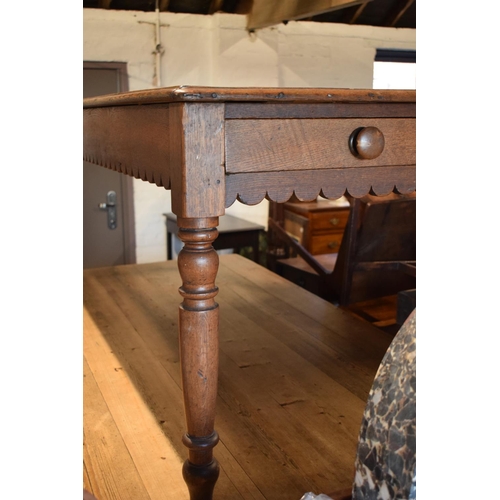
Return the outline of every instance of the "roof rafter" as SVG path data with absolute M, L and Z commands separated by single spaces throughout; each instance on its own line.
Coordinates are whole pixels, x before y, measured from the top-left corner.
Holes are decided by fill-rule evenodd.
M 349 21 L 349 24 L 354 24 L 362 13 L 369 2 L 367 1 L 365 1 L 365 2 L 357 7 L 355 12 Z
M 272 3 L 267 0 L 253 0 L 253 6 L 248 18 L 248 22 L 247 29 L 253 30 L 275 25 L 285 21 L 305 19 L 321 14 L 363 3 L 370 0 L 283 0 L 278 3 Z
M 406 11 L 414 2 L 414 0 L 399 0 L 395 2 L 393 8 L 389 12 L 383 24 L 387 27 L 394 27 Z
M 224 2 L 224 0 L 211 0 L 210 6 L 209 7 L 208 14 L 212 14 L 221 10 Z

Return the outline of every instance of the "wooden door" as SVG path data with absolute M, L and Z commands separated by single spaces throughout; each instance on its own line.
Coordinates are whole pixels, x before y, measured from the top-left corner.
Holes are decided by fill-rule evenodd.
M 132 179 L 116 172 L 87 162 L 83 162 L 83 268 L 90 268 L 135 263 L 135 242 L 133 216 Z M 83 97 L 90 97 L 123 91 L 127 91 L 126 70 L 126 65 L 122 63 L 84 63 L 83 74 Z M 112 191 L 116 193 L 116 224 L 108 224 L 108 211 L 98 206 L 107 202 L 107 194 Z

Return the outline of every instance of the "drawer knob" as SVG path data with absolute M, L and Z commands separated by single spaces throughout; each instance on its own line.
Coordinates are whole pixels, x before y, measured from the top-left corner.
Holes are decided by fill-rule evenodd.
M 378 157 L 383 151 L 385 144 L 385 140 L 381 131 L 375 127 L 362 127 L 353 131 L 349 139 L 349 146 L 352 154 L 357 157 L 363 159 L 373 159 Z
M 339 248 L 340 243 L 337 241 L 333 241 L 329 243 L 328 244 L 328 248 L 333 249 L 337 248 L 338 246 Z
M 333 218 L 328 221 L 334 226 L 338 225 L 340 221 L 340 219 L 336 217 Z

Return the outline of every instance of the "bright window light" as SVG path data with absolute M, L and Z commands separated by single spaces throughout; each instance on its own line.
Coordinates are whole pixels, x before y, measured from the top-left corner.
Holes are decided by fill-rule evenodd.
M 373 89 L 416 89 L 416 63 L 398 62 L 374 61 L 373 84 Z

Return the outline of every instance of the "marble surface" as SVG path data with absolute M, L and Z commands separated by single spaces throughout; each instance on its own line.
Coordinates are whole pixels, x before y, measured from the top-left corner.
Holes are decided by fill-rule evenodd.
M 370 392 L 361 427 L 355 466 L 356 470 L 353 491 L 353 500 L 382 500 L 407 499 L 416 497 L 416 309 L 410 315 L 395 337 L 381 363 Z

